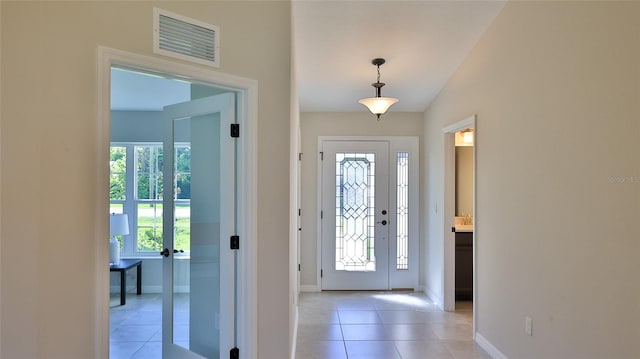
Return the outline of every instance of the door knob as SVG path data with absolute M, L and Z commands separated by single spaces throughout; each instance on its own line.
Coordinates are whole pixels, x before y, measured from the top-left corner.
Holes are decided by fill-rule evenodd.
M 163 251 L 159 252 L 160 254 L 161 255 L 165 257 L 169 257 L 170 253 L 170 252 L 168 248 L 164 248 Z
M 387 224 L 387 220 L 383 220 L 380 222 L 376 222 L 381 224 L 383 225 L 386 225 Z

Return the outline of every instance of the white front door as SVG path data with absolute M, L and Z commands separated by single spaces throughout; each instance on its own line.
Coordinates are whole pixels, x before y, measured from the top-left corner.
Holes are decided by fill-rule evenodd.
M 235 100 L 233 94 L 224 94 L 164 107 L 165 137 L 163 148 L 163 254 L 163 284 L 162 347 L 163 358 L 220 358 L 233 348 L 236 334 L 235 309 L 234 254 L 229 245 L 229 238 L 235 231 L 235 144 L 229 133 L 230 124 L 235 122 Z M 173 277 L 188 278 L 186 286 L 174 286 Z
M 388 289 L 388 143 L 372 141 L 324 141 L 322 151 L 323 185 L 322 212 L 322 289 Z
M 412 289 L 418 285 L 418 228 L 417 224 L 418 204 L 418 146 L 417 137 L 387 137 L 379 139 L 320 139 L 321 165 L 321 289 L 326 290 L 384 290 L 397 288 Z

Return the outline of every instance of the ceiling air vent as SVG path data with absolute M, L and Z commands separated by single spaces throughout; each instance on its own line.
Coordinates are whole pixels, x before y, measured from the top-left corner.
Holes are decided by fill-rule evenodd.
M 219 28 L 213 25 L 208 24 L 163 10 L 158 8 L 154 8 L 154 53 L 181 59 L 211 66 L 219 67 Z

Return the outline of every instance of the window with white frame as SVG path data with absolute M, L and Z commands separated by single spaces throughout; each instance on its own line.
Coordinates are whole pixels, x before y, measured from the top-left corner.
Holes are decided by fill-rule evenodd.
M 127 256 L 141 256 L 155 254 L 162 250 L 163 242 L 163 148 L 161 143 L 115 143 L 111 145 L 110 156 L 110 213 L 128 213 L 131 228 L 130 234 L 122 239 L 122 255 Z M 190 248 L 190 166 L 191 152 L 188 144 L 175 145 L 174 162 L 174 188 L 175 198 L 174 248 L 188 252 Z

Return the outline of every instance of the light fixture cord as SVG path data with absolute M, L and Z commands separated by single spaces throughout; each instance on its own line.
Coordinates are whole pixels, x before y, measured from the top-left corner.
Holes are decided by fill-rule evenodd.
M 376 89 L 376 97 L 381 97 L 381 86 L 374 86 Z M 380 65 L 377 65 L 377 84 L 380 84 Z

